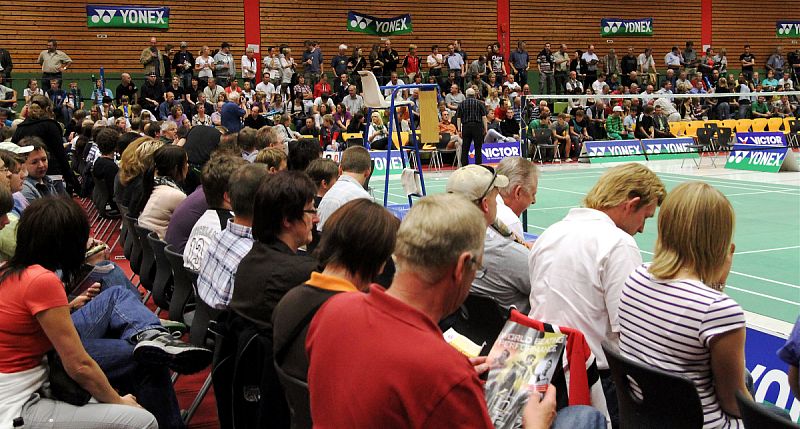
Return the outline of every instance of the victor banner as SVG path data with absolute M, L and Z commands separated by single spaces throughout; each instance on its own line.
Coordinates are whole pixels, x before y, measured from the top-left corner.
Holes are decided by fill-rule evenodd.
M 169 25 L 169 7 L 116 6 L 87 5 L 86 10 L 87 27 L 92 28 L 148 28 L 167 29 Z
M 347 30 L 357 32 L 380 36 L 388 36 L 412 33 L 412 19 L 410 14 L 407 14 L 390 18 L 380 18 L 352 11 L 348 11 Z
M 630 36 L 636 37 L 647 36 L 653 36 L 653 18 L 628 19 L 610 18 L 601 18 L 600 24 L 602 37 L 607 37 Z

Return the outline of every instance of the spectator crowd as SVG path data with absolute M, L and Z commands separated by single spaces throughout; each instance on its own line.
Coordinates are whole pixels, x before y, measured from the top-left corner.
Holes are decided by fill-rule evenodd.
M 337 163 L 320 155 L 346 129 L 368 130 L 356 72 L 369 69 L 391 86 L 401 83 L 398 67 L 411 82 L 433 81 L 448 91 L 440 102 L 440 129 L 452 145 L 488 138 L 519 139 L 521 118 L 530 118 L 529 128 L 559 129 L 567 147 L 596 131 L 602 114 L 610 138 L 625 135 L 636 102 L 613 102 L 613 91 L 638 94 L 639 81 L 647 88 L 638 99 L 644 116 L 670 115 L 667 91 L 698 70 L 687 91 L 719 91 L 729 79 L 712 49 L 696 62 L 692 48 L 671 51 L 663 81 L 648 50 L 634 71 L 626 57 L 599 59 L 592 47 L 575 58 L 576 70 L 548 57 L 529 60 L 522 42 L 507 66 L 495 44 L 471 63 L 456 40 L 442 56 L 435 45 L 423 63 L 412 46 L 402 60 L 388 40 L 365 57 L 358 47 L 350 57 L 344 44 L 331 64 L 337 78 L 329 84 L 318 45 L 308 41 L 300 76 L 288 47 L 274 47 L 261 63 L 249 49 L 237 64 L 225 43 L 213 57 L 206 46 L 195 59 L 183 42 L 178 53 L 160 49 L 154 37 L 140 55 L 147 79 L 139 89 L 126 72 L 115 93 L 99 81 L 87 115 L 77 94 L 70 102 L 59 80 L 70 59 L 54 47 L 41 56 L 61 66 L 47 70 L 50 92 L 32 91 L 8 141 L 0 143 L 0 290 L 0 425 L 15 421 L 33 427 L 80 421 L 83 427 L 184 428 L 169 372 L 193 373 L 212 365 L 220 420 L 241 418 L 258 427 L 492 427 L 480 377 L 495 363 L 483 357 L 466 357 L 443 340 L 440 322 L 463 314 L 462 303 L 473 297 L 488 298 L 501 313 L 515 309 L 570 336 L 570 356 L 562 361 L 560 384 L 530 396 L 523 410 L 525 428 L 618 428 L 617 392 L 602 344 L 607 341 L 629 358 L 691 379 L 698 389 L 706 428 L 743 427 L 735 393 L 749 395 L 744 366 L 744 311 L 723 291 L 735 251 L 733 207 L 724 195 L 706 183 L 687 182 L 668 192 L 657 175 L 641 164 L 625 164 L 606 170 L 578 207 L 546 229 L 533 244 L 525 242 L 520 216 L 536 199 L 540 171 L 528 158 L 508 157 L 495 167 L 472 165 L 459 168 L 447 178 L 446 194 L 419 198 L 402 221 L 371 199 L 368 183 L 373 170 L 369 151 L 361 144 L 348 144 Z M 218 312 L 215 352 L 174 339 L 164 322 L 143 305 L 137 289 L 90 235 L 89 221 L 74 195 L 90 197 L 105 218 L 126 216 L 183 255 L 183 266 L 197 274 L 195 303 Z M 528 104 L 527 70 L 536 62 L 546 91 L 584 93 L 583 83 L 601 83 L 596 103 L 553 115 L 548 102 Z M 654 261 L 644 264 L 635 239 L 659 206 Z M 60 368 L 62 377 L 97 400 L 89 403 L 50 389 Z M 798 332 L 780 352 L 797 389 Z M 366 139 L 376 146 L 384 126 L 380 114 L 372 114 Z M 86 267 L 107 266 L 99 281 L 79 290 Z M 632 133 L 650 132 L 645 120 L 637 116 Z M 400 95 L 412 101 L 405 115 L 416 114 L 414 91 Z M 244 376 L 253 390 L 232 388 Z M 756 72 L 741 83 L 749 91 Z M 253 81 L 261 68 L 263 82 Z M 258 352 L 243 352 L 252 343 Z

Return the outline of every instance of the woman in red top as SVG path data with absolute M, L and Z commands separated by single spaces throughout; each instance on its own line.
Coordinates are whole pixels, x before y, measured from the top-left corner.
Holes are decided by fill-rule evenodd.
M 416 52 L 417 46 L 412 43 L 409 47 L 409 53 L 405 57 L 402 64 L 406 75 L 408 76 L 408 81 L 413 82 L 415 77 L 420 71 L 420 58 Z
M 54 271 L 61 270 L 69 276 L 81 267 L 89 230 L 88 220 L 79 205 L 70 199 L 44 198 L 35 201 L 26 210 L 18 223 L 16 252 L 0 273 L 0 377 L 0 426 L 10 427 L 14 420 L 21 417 L 27 427 L 57 426 L 62 422 L 79 422 L 82 428 L 158 428 L 155 417 L 140 406 L 132 395 L 121 396 L 114 390 L 98 365 L 86 352 L 70 317 L 70 308 L 77 308 L 90 299 L 84 295 L 69 303 L 62 282 Z M 48 377 L 48 366 L 43 359 L 46 353 L 55 348 L 68 375 L 99 402 L 78 407 L 53 399 L 43 387 Z

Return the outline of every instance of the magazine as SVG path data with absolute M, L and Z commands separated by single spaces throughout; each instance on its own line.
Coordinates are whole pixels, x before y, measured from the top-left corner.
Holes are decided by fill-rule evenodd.
M 542 332 L 509 320 L 504 327 L 489 354 L 488 361 L 490 368 L 485 390 L 489 414 L 496 429 L 513 429 L 522 427 L 522 410 L 530 394 L 543 394 L 550 383 L 566 344 L 566 335 L 558 333 Z

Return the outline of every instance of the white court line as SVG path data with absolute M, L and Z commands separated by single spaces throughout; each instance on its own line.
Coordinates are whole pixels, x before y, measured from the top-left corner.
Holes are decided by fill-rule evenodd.
M 777 189 L 761 188 L 749 186 L 735 185 L 730 184 L 714 183 L 708 183 L 714 187 L 725 188 L 733 188 L 738 190 L 753 191 L 759 191 L 756 193 L 781 192 L 788 192 L 790 193 L 798 191 L 795 189 Z M 661 181 L 670 182 L 683 183 L 687 181 L 691 181 L 693 179 L 685 180 L 674 178 L 669 178 L 661 177 Z M 700 181 L 709 182 L 700 178 L 693 178 Z M 760 186 L 759 184 L 754 186 Z
M 800 196 L 800 193 L 796 193 L 791 191 L 775 190 L 770 191 L 760 191 L 740 193 L 729 194 L 725 194 L 726 197 L 731 197 L 751 195 L 755 195 L 771 193 L 778 193 L 795 196 Z M 717 185 L 712 185 L 715 186 Z
M 730 273 L 745 277 L 763 281 L 788 287 L 796 289 L 800 289 L 800 285 L 796 285 L 784 282 L 769 279 L 757 276 L 747 274 L 731 270 Z
M 730 285 L 726 285 L 725 289 L 732 289 L 741 292 L 758 296 L 768 299 L 786 303 L 788 304 L 800 306 L 800 302 L 796 302 L 764 294 L 748 290 L 735 287 Z
M 791 323 L 769 317 L 752 312 L 744 311 L 746 323 L 749 327 L 754 328 L 760 331 L 778 336 L 785 339 L 788 337 L 793 328 L 793 324 Z
M 737 251 L 736 250 L 735 255 L 741 255 L 746 254 L 761 253 L 775 251 L 784 250 L 795 249 L 800 248 L 800 246 L 786 246 L 788 247 L 784 247 L 765 249 L 759 250 L 745 251 L 741 252 Z
M 585 192 L 580 192 L 565 190 L 553 188 L 538 186 L 538 189 L 542 189 L 555 191 L 569 193 L 578 195 L 582 195 L 582 196 L 586 194 Z
M 529 208 L 526 210 L 531 211 L 543 211 L 550 210 L 565 209 L 569 209 L 579 207 L 574 205 L 573 205 L 571 206 L 564 206 L 554 207 L 534 208 Z
M 670 179 L 674 180 L 677 178 L 683 179 L 683 181 L 698 180 L 704 181 L 714 185 L 712 182 L 720 183 L 720 186 L 725 186 L 743 188 L 756 186 L 755 187 L 765 188 L 768 190 L 797 191 L 798 187 L 786 187 L 789 185 L 765 183 L 757 183 L 733 179 L 715 179 L 708 176 L 691 176 L 672 173 L 657 173 L 658 176 L 671 176 Z M 779 187 L 781 189 L 775 189 Z

